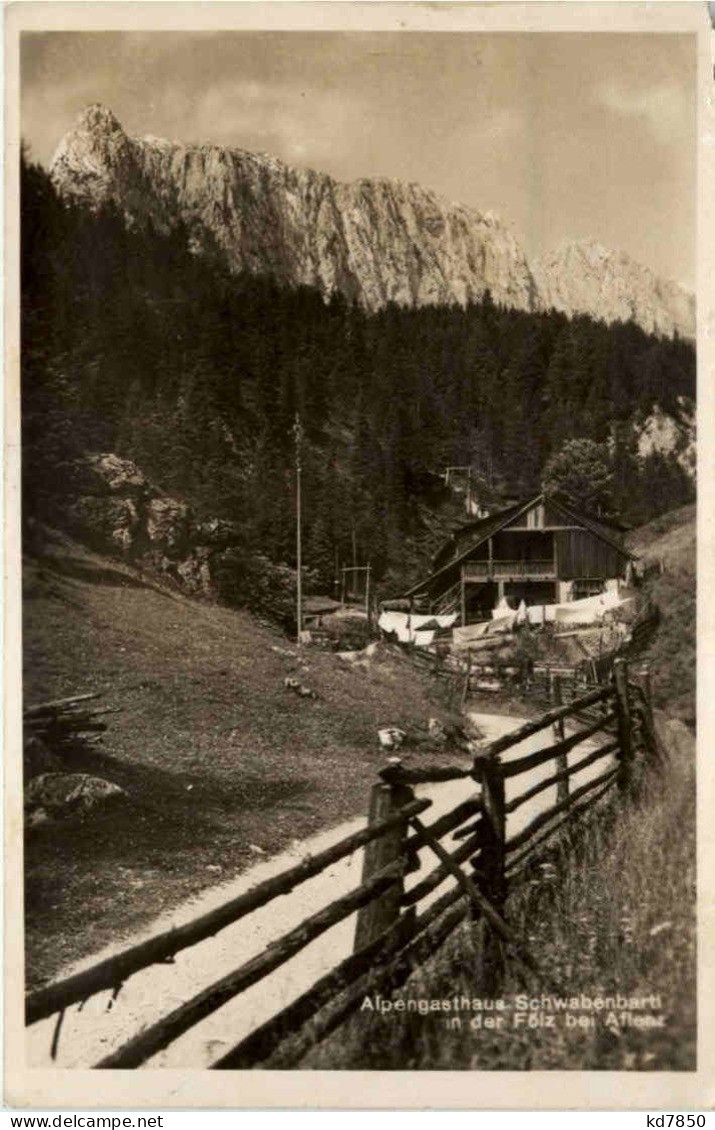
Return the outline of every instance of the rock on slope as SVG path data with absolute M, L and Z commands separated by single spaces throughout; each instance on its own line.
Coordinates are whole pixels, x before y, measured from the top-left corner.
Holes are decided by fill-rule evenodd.
M 218 517 L 200 522 L 185 502 L 168 496 L 150 482 L 135 464 L 112 453 L 88 453 L 71 467 L 64 483 L 64 492 L 55 499 L 54 509 L 70 532 L 101 552 L 114 554 L 176 584 L 187 592 L 208 597 L 216 597 L 215 575 L 226 551 L 240 542 L 240 529 L 234 524 Z
M 180 221 L 187 225 L 194 250 L 219 250 L 233 269 L 269 275 L 288 285 L 304 284 L 318 287 L 326 297 L 336 291 L 374 311 L 391 301 L 404 305 L 461 304 L 480 299 L 488 288 L 496 302 L 515 309 L 534 310 L 555 306 L 607 318 L 633 315 L 648 329 L 693 333 L 688 318 L 688 296 L 674 284 L 664 283 L 633 263 L 625 271 L 620 257 L 610 256 L 614 266 L 606 287 L 599 290 L 600 275 L 589 282 L 569 277 L 586 266 L 568 259 L 561 274 L 556 261 L 541 265 L 539 285 L 518 242 L 496 216 L 444 200 L 427 188 L 394 180 L 364 180 L 341 184 L 322 172 L 293 168 L 272 157 L 243 150 L 128 137 L 112 112 L 99 104 L 87 108 L 59 146 L 52 163 L 52 177 L 60 193 L 96 206 L 108 200 L 118 204 L 132 223 L 149 221 L 165 231 Z

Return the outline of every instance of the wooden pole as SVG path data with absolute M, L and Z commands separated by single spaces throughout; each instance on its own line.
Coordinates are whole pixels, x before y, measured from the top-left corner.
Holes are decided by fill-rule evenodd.
M 302 473 L 301 460 L 301 447 L 302 431 L 299 414 L 296 413 L 294 429 L 295 443 L 296 483 L 296 548 L 297 570 L 296 601 L 297 633 L 297 643 L 300 648 L 302 638 L 302 520 L 301 477 Z
M 385 894 L 363 907 L 357 916 L 354 944 L 354 952 L 358 951 L 396 923 L 400 916 L 400 909 L 404 886 L 402 882 L 392 886 Z M 387 866 L 405 858 L 407 826 L 406 820 L 366 846 L 364 851 L 362 879 L 363 883 L 368 881 Z M 380 780 L 371 790 L 368 820 L 368 827 L 395 815 L 397 811 L 415 798 L 412 789 L 402 784 Z M 400 758 L 391 758 L 388 764 L 393 770 L 401 765 Z
M 619 780 L 619 787 L 626 792 L 631 792 L 633 785 L 633 749 L 631 728 L 632 724 L 628 694 L 628 665 L 624 658 L 620 657 L 614 661 L 613 667 L 616 695 L 617 732 L 619 744 L 619 761 L 620 765 Z
M 366 567 L 366 581 L 365 604 L 368 625 L 369 627 L 371 621 L 370 604 L 370 591 L 371 569 L 371 565 L 369 560 Z
M 502 917 L 506 898 L 505 857 L 506 825 L 504 779 L 498 761 L 491 759 L 478 759 L 476 763 L 477 774 L 481 785 L 482 820 L 479 834 L 481 848 L 475 875 L 482 892 L 497 914 Z M 497 996 L 501 986 L 505 967 L 505 958 L 501 937 L 483 917 L 479 919 L 479 941 L 481 969 L 480 982 L 485 993 Z
M 378 958 L 375 967 L 354 983 L 350 989 L 334 998 L 333 1006 L 325 1009 L 288 1044 L 278 1060 L 271 1065 L 278 1069 L 291 1068 L 300 1063 L 306 1053 L 328 1034 L 344 1023 L 351 1014 L 359 1009 L 367 996 L 373 997 L 378 990 L 386 997 L 401 986 L 414 971 L 425 965 L 430 956 L 440 948 L 446 939 L 465 917 L 466 909 L 463 898 L 457 899 L 450 891 L 450 909 L 445 912 L 444 903 L 440 899 L 420 917 L 413 933 L 413 939 L 393 957 L 390 951 L 387 964 Z
M 558 708 L 563 705 L 563 698 L 561 676 L 552 674 L 552 702 Z M 569 780 L 567 776 L 558 781 L 556 799 L 558 803 L 568 800 L 569 795 Z M 559 718 L 553 724 L 553 734 L 556 742 L 565 740 L 565 726 L 563 718 Z M 562 772 L 568 770 L 568 754 L 560 751 L 555 758 L 555 764 L 557 772 Z
M 660 768 L 667 762 L 667 752 L 657 733 L 653 708 L 652 682 L 650 665 L 644 665 L 641 674 L 642 679 L 643 707 L 642 718 L 644 730 L 644 740 L 646 747 L 656 758 Z
M 467 666 L 461 700 L 461 709 L 464 710 L 468 697 L 470 688 L 470 684 L 472 665 L 472 654 L 470 650 L 467 651 Z
M 650 665 L 645 665 L 642 672 L 642 679 L 645 698 L 649 711 L 652 715 L 653 706 L 652 685 L 651 670 Z
M 461 623 L 463 627 L 466 625 L 466 588 L 464 572 L 464 566 L 462 566 L 461 572 L 460 595 Z

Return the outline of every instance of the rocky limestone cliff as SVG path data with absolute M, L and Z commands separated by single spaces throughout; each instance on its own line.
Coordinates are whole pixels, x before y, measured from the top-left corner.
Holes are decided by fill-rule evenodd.
M 678 463 L 691 477 L 695 479 L 697 468 L 696 428 L 695 404 L 683 397 L 678 397 L 678 415 L 669 414 L 656 404 L 646 418 L 636 424 L 638 453 L 643 458 L 654 452 L 674 457 Z
M 589 255 L 556 256 L 539 265 L 537 279 L 513 234 L 494 215 L 443 200 L 436 193 L 419 185 L 380 179 L 342 183 L 314 170 L 293 168 L 272 157 L 243 150 L 128 137 L 112 112 L 95 104 L 85 110 L 59 145 L 51 166 L 52 179 L 61 193 L 94 206 L 112 200 L 133 224 L 151 223 L 166 231 L 181 221 L 188 227 L 192 249 L 221 251 L 232 269 L 270 275 L 286 285 L 315 285 L 326 297 L 336 291 L 374 311 L 391 301 L 404 305 L 461 304 L 480 299 L 488 288 L 495 301 L 511 308 L 580 310 L 605 319 L 634 316 L 646 329 L 693 335 L 692 296 L 622 256 L 606 252 L 610 269 L 604 273 Z
M 625 253 L 611 251 L 589 240 L 564 245 L 555 252 L 533 263 L 533 270 L 540 301 L 545 308 L 552 307 L 569 315 L 595 313 L 606 322 L 634 320 L 648 332 L 671 336 L 676 330 L 682 337 L 695 338 L 695 297 L 676 283 L 659 277 L 647 267 L 638 263 Z

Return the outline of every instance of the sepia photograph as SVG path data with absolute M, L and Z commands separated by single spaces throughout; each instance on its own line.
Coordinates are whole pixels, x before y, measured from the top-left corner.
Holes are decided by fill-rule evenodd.
M 151 27 L 151 4 L 116 6 L 145 12 L 147 22 L 74 27 L 49 18 L 17 31 L 17 146 L 5 152 L 16 187 L 22 678 L 17 821 L 19 1051 L 23 1070 L 56 1079 L 87 1071 L 95 1106 L 113 1072 L 133 1072 L 233 1079 L 282 1073 L 321 1073 L 393 1073 L 509 1073 L 510 1080 L 540 1073 L 683 1077 L 697 1072 L 696 601 L 699 36 L 695 24 L 528 28 L 528 9 L 541 5 L 240 5 L 266 14 L 209 25 Z M 500 31 L 483 9 L 519 9 L 521 23 Z M 269 17 L 282 7 L 316 10 L 295 27 Z M 350 19 L 383 8 L 390 21 Z M 184 1105 L 212 1105 L 199 1087 Z

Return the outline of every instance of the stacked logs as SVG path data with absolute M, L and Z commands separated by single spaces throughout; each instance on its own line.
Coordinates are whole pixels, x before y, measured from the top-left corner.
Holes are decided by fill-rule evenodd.
M 93 740 L 107 729 L 106 723 L 100 720 L 100 716 L 116 712 L 114 708 L 90 706 L 89 703 L 99 698 L 99 693 L 88 693 L 28 706 L 23 709 L 23 727 L 25 744 L 35 739 L 56 753 L 61 753 L 63 748 L 70 745 L 80 737 L 84 740 Z

